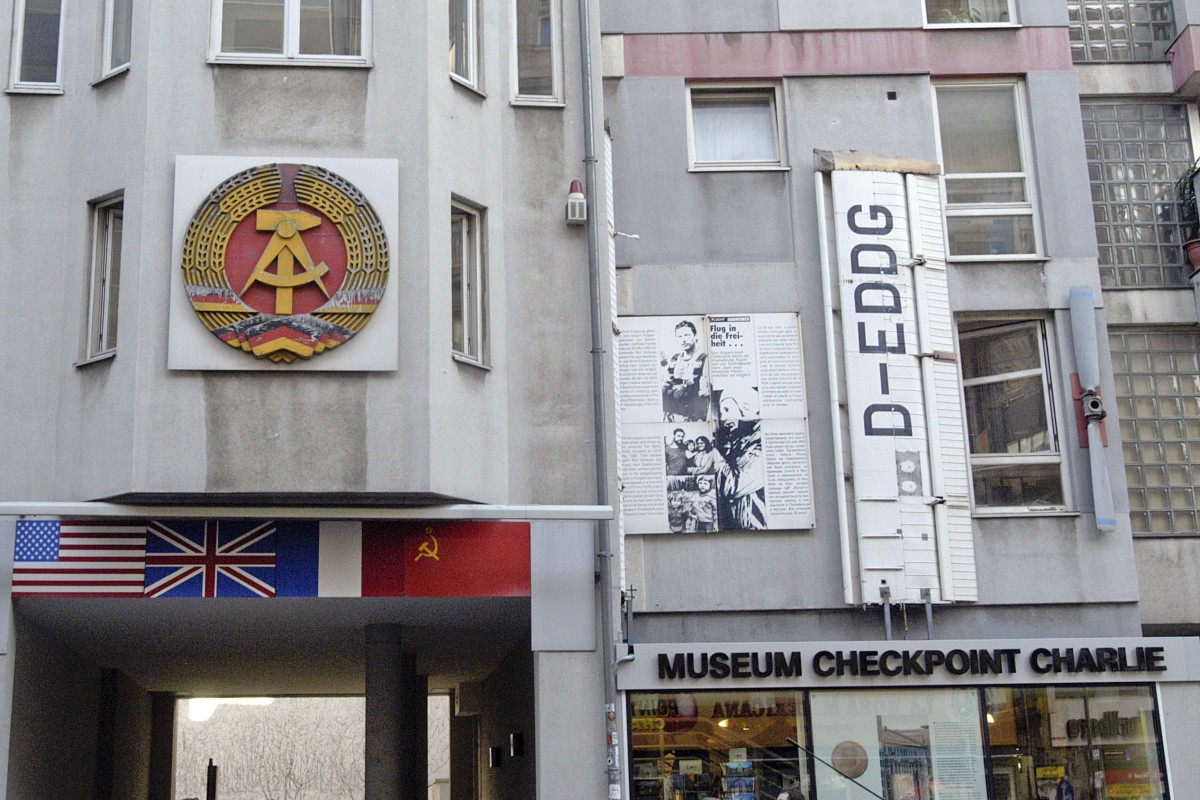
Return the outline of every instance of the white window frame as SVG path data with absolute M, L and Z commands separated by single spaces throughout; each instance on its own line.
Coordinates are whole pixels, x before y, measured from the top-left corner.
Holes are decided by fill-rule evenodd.
M 90 203 L 91 221 L 91 240 L 87 287 L 83 348 L 81 364 L 110 358 L 116 354 L 117 340 L 115 327 L 118 311 L 118 298 L 122 252 L 124 196 L 118 193 Z
M 63 34 L 67 0 L 62 0 L 59 11 L 58 51 L 56 58 L 55 81 L 21 81 L 21 70 L 25 33 L 24 29 L 26 0 L 16 0 L 13 5 L 13 24 L 12 49 L 10 59 L 10 79 L 8 91 L 13 93 L 48 94 L 62 94 L 62 76 Z
M 451 79 L 469 88 L 478 90 L 480 86 L 479 73 L 479 46 L 480 38 L 478 34 L 479 14 L 479 0 L 467 0 L 466 4 L 467 12 L 465 23 L 467 56 L 466 61 L 466 75 L 455 71 L 454 59 L 452 54 L 449 58 L 449 74 Z M 454 9 L 454 0 L 450 0 L 449 5 L 450 9 Z M 451 34 L 451 42 L 455 38 Z
M 222 22 L 225 0 L 212 0 L 209 63 L 259 64 L 320 66 L 371 67 L 371 48 L 372 0 L 362 0 L 360 41 L 362 52 L 358 55 L 304 54 L 299 52 L 301 0 L 284 0 L 284 18 L 283 49 L 282 53 L 255 53 L 223 52 L 222 47 Z
M 962 373 L 963 401 L 963 418 L 969 434 L 972 423 L 967 411 L 966 390 L 971 387 L 1036 375 L 1041 375 L 1043 399 L 1046 410 L 1048 432 L 1053 444 L 1051 451 L 1009 454 L 999 453 L 977 454 L 970 450 L 970 436 L 966 436 L 971 477 L 972 506 L 976 516 L 1002 516 L 1018 514 L 1064 513 L 1073 507 L 1063 450 L 1064 434 L 1058 423 L 1058 409 L 1055 396 L 1063 391 L 1050 354 L 1055 352 L 1050 322 L 1037 316 L 1024 318 L 958 319 L 955 328 L 958 352 L 963 353 L 962 341 L 976 336 L 994 335 L 999 332 L 1024 328 L 1034 328 L 1038 336 L 1039 368 L 1013 372 L 998 372 L 982 377 L 968 379 Z M 974 472 L 977 466 L 1007 465 L 1057 465 L 1063 504 L 1036 506 L 997 506 L 980 504 L 975 497 Z M 971 330 L 962 330 L 967 325 L 973 326 Z
M 1015 0 L 1007 0 L 1009 21 L 998 21 L 978 22 L 967 20 L 962 20 L 945 22 L 931 21 L 928 17 L 928 10 L 929 0 L 921 0 L 922 12 L 926 27 L 943 28 L 949 27 L 956 28 L 965 27 L 975 29 L 987 27 L 996 27 L 1001 28 L 1018 26 Z
M 545 106 L 560 107 L 564 105 L 563 86 L 563 62 L 562 43 L 561 0 L 546 0 L 550 16 L 550 31 L 552 36 L 551 51 L 551 68 L 552 90 L 550 94 L 521 94 L 519 68 L 520 64 L 518 3 L 522 0 L 512 0 L 510 7 L 510 23 L 513 32 L 512 41 L 510 78 L 512 82 L 513 105 Z
M 689 171 L 767 171 L 788 169 L 784 122 L 782 89 L 778 83 L 750 83 L 688 84 L 686 88 L 686 118 Z M 774 120 L 774 141 L 777 158 L 770 160 L 723 160 L 703 161 L 697 160 L 694 117 L 694 103 L 697 96 L 705 100 L 718 102 L 724 99 L 762 98 L 769 106 Z
M 118 0 L 105 0 L 105 15 L 103 45 L 103 64 L 101 75 L 105 78 L 128 70 L 132 55 L 132 35 L 130 35 L 130 56 L 124 62 L 117 64 L 112 63 L 115 52 L 114 39 L 116 31 L 116 7 Z M 128 7 L 128 18 L 125 22 L 128 30 L 132 30 L 133 2 L 130 0 Z
M 486 249 L 485 210 L 454 196 L 451 202 L 451 227 L 459 220 L 464 224 L 461 252 L 455 252 L 453 234 L 450 238 L 451 324 L 451 341 L 453 358 L 477 366 L 486 366 L 488 357 L 488 337 Z M 463 322 L 463 342 L 455 342 L 453 327 L 453 307 L 461 302 Z M 454 279 L 456 262 L 462 266 L 462 286 L 455 298 Z
M 1007 88 L 1011 89 L 1018 139 L 1017 143 L 1022 169 L 1018 172 L 958 173 L 948 174 L 944 166 L 939 178 L 946 220 L 945 233 L 947 260 L 968 262 L 1044 260 L 1037 186 L 1035 178 L 1024 82 L 1016 79 L 983 81 L 950 81 L 934 83 L 932 87 L 935 136 L 939 163 L 944 163 L 938 92 L 943 89 L 960 90 Z M 1030 218 L 1034 244 L 1032 253 L 957 254 L 952 253 L 950 221 L 953 217 L 988 217 L 1010 216 Z M 1015 178 L 1024 181 L 1027 200 L 1023 202 L 1001 203 L 965 203 L 953 204 L 948 201 L 947 180 L 964 179 L 1000 179 Z

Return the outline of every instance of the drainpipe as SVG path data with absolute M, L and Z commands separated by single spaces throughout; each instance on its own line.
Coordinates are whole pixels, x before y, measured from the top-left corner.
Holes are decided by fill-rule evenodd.
M 585 196 L 589 211 L 586 224 L 591 316 L 591 341 L 596 483 L 597 503 L 603 506 L 610 505 L 608 465 L 605 388 L 608 371 L 605 357 L 607 340 L 603 327 L 598 220 L 598 205 L 596 199 L 596 158 L 591 29 L 591 0 L 578 0 L 580 59 L 581 67 L 585 178 Z M 621 800 L 622 788 L 616 706 L 617 700 L 612 578 L 613 551 L 609 520 L 597 520 L 597 549 L 601 612 L 601 655 L 603 668 L 608 796 L 609 800 Z

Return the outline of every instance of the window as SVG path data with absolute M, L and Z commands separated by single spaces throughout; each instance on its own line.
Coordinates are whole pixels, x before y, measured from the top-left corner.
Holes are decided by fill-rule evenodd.
M 1026 171 L 1028 147 L 1023 124 L 1021 85 L 1013 83 L 991 84 L 942 85 L 935 88 L 947 220 L 948 252 L 951 257 L 980 260 L 1004 256 L 1031 256 L 1039 252 L 1031 187 Z
M 1193 328 L 1122 328 L 1109 331 L 1133 533 L 1200 534 L 1200 430 L 1200 334 Z
M 1101 686 L 1061 685 L 1044 687 L 988 687 L 983 689 L 987 735 L 986 763 L 996 789 L 994 797 L 1005 800 L 1020 797 L 1065 798 L 1133 798 L 1159 800 L 1173 796 L 1166 784 L 1155 686 L 1145 685 Z
M 15 7 L 14 42 L 13 46 L 10 88 L 19 91 L 60 91 L 59 76 L 61 20 L 61 0 L 18 0 Z
M 369 0 L 214 0 L 214 56 L 223 61 L 266 62 L 305 62 L 332 65 L 364 65 L 367 61 Z
M 558 19 L 558 0 L 515 0 L 516 52 L 516 103 L 560 104 L 562 100 L 561 85 L 561 58 L 560 27 Z
M 1162 61 L 1169 59 L 1165 51 L 1177 36 L 1172 0 L 1068 0 L 1069 32 L 1073 61 L 1078 62 L 1107 62 Z
M 692 86 L 688 92 L 688 112 L 690 168 L 700 170 L 744 170 L 782 168 L 785 163 L 779 110 L 780 106 L 778 87 L 771 85 L 729 86 Z
M 1087 102 L 1081 104 L 1084 137 L 1091 186 L 1102 287 L 1187 287 L 1189 270 L 1185 264 L 1175 182 L 1190 166 L 1193 160 L 1188 108 L 1182 103 L 1144 102 Z
M 454 201 L 451 207 L 451 291 L 452 346 L 455 356 L 482 365 L 486 359 L 486 343 L 485 272 L 483 260 L 483 214 L 479 209 Z
M 449 0 L 449 72 L 470 86 L 476 86 L 477 54 L 477 30 L 476 26 L 477 0 Z
M 975 505 L 977 509 L 1059 509 L 1065 506 L 1059 446 L 1055 428 L 1045 326 L 1041 320 L 1013 322 L 968 322 L 960 326 L 960 348 Z
M 88 286 L 88 301 L 86 325 L 85 361 L 115 353 L 117 341 L 117 313 L 120 275 L 123 211 L 123 197 L 92 203 L 92 252 Z
M 1010 5 L 1009 0 L 925 0 L 926 21 L 931 25 L 950 24 L 1010 23 L 1011 19 Z
M 129 64 L 131 52 L 132 0 L 106 0 L 104 48 L 104 75 L 112 74 Z

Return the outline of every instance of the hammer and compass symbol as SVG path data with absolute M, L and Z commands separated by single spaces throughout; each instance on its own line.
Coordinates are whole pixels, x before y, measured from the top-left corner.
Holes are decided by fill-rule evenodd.
M 240 293 L 241 297 L 256 281 L 275 288 L 275 315 L 289 315 L 293 313 L 293 292 L 295 288 L 314 282 L 328 300 L 330 295 L 322 279 L 330 271 L 325 261 L 315 265 L 300 233 L 317 227 L 323 222 L 319 217 L 300 210 L 279 211 L 273 210 L 257 210 L 256 229 L 274 232 Z M 274 274 L 267 270 L 273 263 L 277 266 Z M 297 264 L 302 268 L 296 272 Z

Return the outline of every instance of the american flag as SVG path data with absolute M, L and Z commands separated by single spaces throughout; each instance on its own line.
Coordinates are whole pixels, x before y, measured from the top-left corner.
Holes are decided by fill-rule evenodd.
M 19 520 L 16 525 L 12 596 L 54 595 L 59 596 L 138 596 L 142 594 L 146 547 L 146 524 L 120 521 Z
M 275 596 L 276 546 L 275 548 L 275 522 L 222 521 L 180 521 L 170 523 L 151 521 L 148 528 L 144 593 L 146 597 L 271 597 Z

